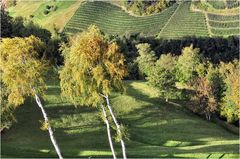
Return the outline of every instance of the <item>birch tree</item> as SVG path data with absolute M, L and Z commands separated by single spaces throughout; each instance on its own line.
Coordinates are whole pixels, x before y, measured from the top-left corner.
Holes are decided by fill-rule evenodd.
M 105 108 L 100 105 L 106 105 L 109 110 L 112 117 L 116 125 L 118 134 L 121 134 L 120 127 L 118 123 L 116 118 L 113 113 L 110 105 L 108 96 L 109 96 L 112 90 L 116 90 L 121 91 L 124 89 L 122 80 L 126 73 L 126 68 L 124 64 L 125 60 L 123 55 L 119 52 L 119 48 L 117 44 L 113 42 L 109 42 L 100 31 L 96 26 L 90 26 L 87 31 L 81 33 L 75 36 L 69 43 L 62 46 L 62 51 L 64 58 L 64 65 L 60 73 L 60 83 L 63 97 L 64 97 L 74 104 L 77 105 L 87 105 L 97 107 L 102 110 L 105 115 Z M 121 143 L 123 153 L 123 157 L 126 159 L 125 144 L 122 138 Z M 112 144 L 111 138 L 109 133 L 108 136 L 114 159 L 115 157 L 115 153 Z M 108 132 L 110 128 L 107 123 L 107 118 L 105 118 L 105 122 L 107 126 Z
M 42 112 L 44 119 L 44 124 L 49 133 L 50 138 L 57 153 L 59 158 L 62 158 L 61 152 L 53 134 L 46 112 L 42 104 L 40 99 L 40 95 L 43 95 L 46 88 L 46 85 L 44 81 L 44 73 L 46 70 L 46 61 L 40 60 L 38 57 L 40 52 L 44 50 L 45 44 L 39 39 L 33 36 L 25 38 L 3 38 L 0 44 L 1 55 L 0 58 L 0 65 L 1 79 L 3 83 L 6 87 L 6 91 L 8 95 L 7 99 L 9 104 L 11 104 L 15 106 L 19 106 L 24 103 L 25 99 L 29 96 L 34 97 L 38 105 Z

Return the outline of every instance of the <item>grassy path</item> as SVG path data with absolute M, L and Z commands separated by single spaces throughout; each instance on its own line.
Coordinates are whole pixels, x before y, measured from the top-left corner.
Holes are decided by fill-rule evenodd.
M 156 96 L 157 91 L 140 81 L 126 81 L 127 87 L 127 91 L 123 95 L 116 93 L 111 96 L 111 101 L 118 118 L 119 122 L 124 124 L 128 128 L 128 132 L 130 136 L 126 143 L 128 157 L 139 157 L 143 158 L 152 157 L 166 157 L 171 158 L 175 157 L 206 158 L 217 158 L 221 157 L 225 158 L 238 157 L 238 145 L 239 143 L 238 136 L 230 133 L 214 123 L 204 120 L 193 114 L 187 113 L 184 107 L 167 104 Z M 45 100 L 45 106 L 64 157 L 112 157 L 107 138 L 105 125 L 101 120 L 97 109 L 86 107 L 81 107 L 77 108 L 61 100 L 59 95 L 60 89 L 57 82 L 50 82 Z M 20 157 L 24 158 L 31 157 L 57 157 L 49 139 L 47 132 L 40 130 L 41 123 L 38 121 L 42 119 L 40 111 L 32 99 L 30 99 L 16 112 L 18 121 L 9 131 L 2 135 L 2 157 Z M 114 143 L 117 151 L 117 155 L 121 157 L 121 149 L 119 143 Z

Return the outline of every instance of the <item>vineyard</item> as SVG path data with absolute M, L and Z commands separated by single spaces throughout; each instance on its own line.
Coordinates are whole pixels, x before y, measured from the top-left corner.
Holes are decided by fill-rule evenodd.
M 208 32 L 207 27 L 205 22 L 205 18 L 203 13 L 198 12 L 194 12 L 190 11 L 190 6 L 191 2 L 184 2 L 180 4 L 178 10 L 177 8 L 176 12 L 169 21 L 169 22 L 165 28 L 159 33 L 158 37 L 161 38 L 170 38 L 174 39 L 175 38 L 179 38 L 187 36 L 199 36 L 206 37 L 208 36 Z
M 239 35 L 240 33 L 239 26 L 240 22 L 239 19 L 239 15 L 220 15 L 208 13 L 207 15 L 206 13 L 207 18 L 205 19 L 208 19 L 207 22 L 209 24 L 209 28 L 211 32 L 212 36 L 224 36 L 235 35 Z
M 116 34 L 133 33 L 137 33 L 141 32 L 146 35 L 154 35 L 158 33 L 171 16 L 177 7 L 177 4 L 176 4 L 169 8 L 163 11 L 162 13 L 151 16 L 140 17 L 132 16 L 122 10 L 118 7 L 105 2 L 96 1 L 94 2 L 86 2 L 80 6 L 74 15 L 68 23 L 65 28 L 65 32 L 68 34 L 75 33 L 86 29 L 89 25 L 93 24 L 97 25 L 100 29 L 106 33 Z

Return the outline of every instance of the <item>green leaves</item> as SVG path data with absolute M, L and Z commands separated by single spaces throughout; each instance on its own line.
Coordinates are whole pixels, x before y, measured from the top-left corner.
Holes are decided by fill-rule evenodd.
M 141 44 L 139 44 L 136 46 L 138 50 L 138 52 L 140 56 L 137 57 L 138 66 L 140 70 L 143 75 L 147 75 L 148 76 L 152 70 L 154 66 L 157 59 L 155 55 L 155 52 L 151 50 L 151 48 L 149 44 L 145 43 Z
M 194 77 L 198 76 L 198 70 L 197 72 L 198 65 L 200 65 L 201 64 L 199 50 L 200 52 L 199 48 L 193 48 L 193 45 L 189 46 L 191 47 L 187 47 L 183 48 L 182 53 L 181 57 L 180 55 L 177 64 L 177 68 L 178 72 L 177 75 L 179 81 L 183 83 L 189 83 Z

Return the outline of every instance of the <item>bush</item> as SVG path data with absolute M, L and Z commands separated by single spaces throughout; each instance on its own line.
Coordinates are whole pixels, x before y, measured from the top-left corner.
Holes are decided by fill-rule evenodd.
M 29 15 L 29 18 L 32 18 L 30 19 L 34 18 L 34 15 Z
M 55 5 L 51 7 L 51 9 L 52 11 L 56 11 L 57 10 L 57 6 Z
M 46 5 L 46 9 L 48 10 L 51 9 L 52 6 L 48 5 Z
M 49 13 L 49 11 L 48 10 L 44 10 L 44 15 L 48 15 Z

